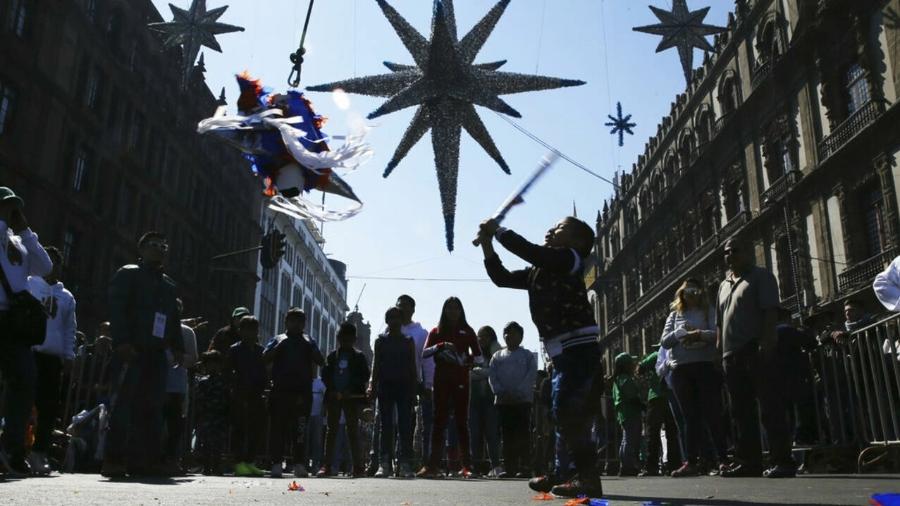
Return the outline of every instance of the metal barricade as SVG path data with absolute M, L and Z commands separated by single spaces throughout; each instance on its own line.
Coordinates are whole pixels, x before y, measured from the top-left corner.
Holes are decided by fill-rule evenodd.
M 816 397 L 817 427 L 820 440 L 827 447 L 853 448 L 858 452 L 856 465 L 858 473 L 883 460 L 891 449 L 900 446 L 900 357 L 897 340 L 900 335 L 900 315 L 894 315 L 853 332 L 839 342 L 829 343 L 819 347 L 809 356 L 818 376 L 818 389 Z

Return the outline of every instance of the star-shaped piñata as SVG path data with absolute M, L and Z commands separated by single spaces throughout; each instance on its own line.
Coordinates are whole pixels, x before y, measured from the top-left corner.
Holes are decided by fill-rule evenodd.
M 430 41 L 419 33 L 385 0 L 376 1 L 413 58 L 415 66 L 384 62 L 393 73 L 357 78 L 310 87 L 310 91 L 330 91 L 342 88 L 345 92 L 390 98 L 370 115 L 370 119 L 413 106 L 419 106 L 384 174 L 386 178 L 430 128 L 443 211 L 448 251 L 453 251 L 454 228 L 461 129 L 465 129 L 500 166 L 507 174 L 510 170 L 473 106 L 478 105 L 515 117 L 522 117 L 519 113 L 497 96 L 501 95 L 581 85 L 581 81 L 497 71 L 506 61 L 478 64 L 472 63 L 511 0 L 500 0 L 462 39 L 458 39 L 452 0 L 435 0 Z
M 673 0 L 672 11 L 668 12 L 653 6 L 648 6 L 662 23 L 632 28 L 633 30 L 663 36 L 662 40 L 656 49 L 657 53 L 673 47 L 677 48 L 687 83 L 690 83 L 693 66 L 693 48 L 697 48 L 707 51 L 713 51 L 714 49 L 705 38 L 705 36 L 727 31 L 724 27 L 702 24 L 710 8 L 706 7 L 696 11 L 689 11 L 686 4 L 686 0 Z
M 164 46 L 168 48 L 179 45 L 183 46 L 182 88 L 186 88 L 190 72 L 201 46 L 205 46 L 221 53 L 221 48 L 216 40 L 214 35 L 240 31 L 244 31 L 244 28 L 216 21 L 229 7 L 225 6 L 206 11 L 206 0 L 192 0 L 190 9 L 186 11 L 172 4 L 168 4 L 173 14 L 173 20 L 169 22 L 163 22 L 149 23 L 148 27 L 165 35 Z
M 618 133 L 618 145 L 623 147 L 623 134 L 626 133 L 633 135 L 632 127 L 637 125 L 628 121 L 633 117 L 630 114 L 624 117 L 622 115 L 622 110 L 621 103 L 617 101 L 617 117 L 613 117 L 612 115 L 608 115 L 608 118 L 612 121 L 605 123 L 605 126 L 613 127 L 610 133 L 614 135 Z

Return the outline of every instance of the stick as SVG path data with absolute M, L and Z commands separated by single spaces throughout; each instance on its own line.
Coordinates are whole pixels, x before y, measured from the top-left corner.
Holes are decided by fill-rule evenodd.
M 558 160 L 559 156 L 553 152 L 548 152 L 541 160 L 538 166 L 532 174 L 513 193 L 509 195 L 490 218 L 499 224 L 505 219 L 506 215 L 512 207 L 523 202 L 523 197 L 540 177 Z M 471 244 L 476 247 L 480 245 L 480 239 L 476 237 Z

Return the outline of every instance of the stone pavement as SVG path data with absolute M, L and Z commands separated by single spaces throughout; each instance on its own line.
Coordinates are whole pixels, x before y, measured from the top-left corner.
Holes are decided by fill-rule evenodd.
M 535 501 L 525 481 L 454 480 L 344 479 L 296 479 L 305 491 L 287 491 L 293 478 L 274 479 L 193 476 L 155 482 L 110 482 L 96 475 L 56 475 L 52 477 L 0 482 L 0 505 L 22 504 L 35 505 L 113 504 L 122 506 L 180 504 L 221 506 L 254 504 L 355 505 L 385 505 L 404 506 L 427 505 L 506 505 L 562 506 L 565 500 Z M 900 492 L 900 475 L 807 475 L 791 480 L 699 478 L 609 478 L 604 480 L 604 488 L 611 505 L 639 505 L 651 501 L 659 505 L 739 506 L 800 505 L 865 505 L 873 493 Z

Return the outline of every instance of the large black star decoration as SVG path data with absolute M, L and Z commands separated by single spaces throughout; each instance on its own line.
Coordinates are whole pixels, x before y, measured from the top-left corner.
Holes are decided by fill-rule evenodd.
M 501 0 L 460 40 L 458 36 L 452 0 L 434 0 L 434 6 L 430 41 L 419 33 L 386 0 L 377 0 L 384 14 L 413 58 L 415 66 L 384 62 L 392 73 L 357 78 L 310 87 L 310 91 L 332 91 L 338 88 L 350 93 L 390 98 L 367 117 L 371 119 L 415 105 L 419 106 L 384 173 L 386 178 L 430 128 L 443 211 L 448 251 L 453 251 L 454 230 L 461 129 L 465 130 L 500 166 L 504 172 L 510 173 L 507 165 L 475 109 L 476 104 L 513 117 L 522 117 L 519 113 L 497 96 L 509 94 L 581 85 L 581 81 L 497 71 L 506 61 L 478 64 L 472 63 L 511 0 Z
M 711 7 L 707 7 L 694 11 L 689 11 L 685 0 L 673 0 L 672 11 L 668 12 L 653 6 L 648 6 L 662 23 L 632 28 L 635 31 L 659 35 L 663 37 L 656 50 L 657 53 L 673 47 L 677 48 L 687 83 L 690 83 L 693 66 L 693 48 L 698 48 L 709 52 L 715 50 L 704 37 L 726 31 L 724 27 L 703 24 L 704 19 Z
M 169 3 L 173 16 L 173 20 L 169 22 L 157 22 L 148 24 L 148 27 L 161 33 L 165 36 L 164 47 L 173 47 L 179 45 L 183 46 L 182 88 L 186 88 L 190 72 L 201 46 L 205 46 L 221 53 L 221 48 L 216 40 L 215 35 L 245 30 L 241 27 L 217 22 L 220 16 L 227 10 L 228 6 L 224 6 L 207 11 L 206 6 L 206 0 L 193 0 L 188 11 Z
M 612 121 L 605 123 L 605 126 L 613 127 L 610 133 L 614 135 L 618 133 L 618 145 L 623 147 L 623 134 L 626 133 L 633 135 L 632 127 L 636 126 L 636 123 L 629 122 L 632 116 L 630 114 L 624 117 L 622 114 L 622 107 L 620 102 L 617 102 L 617 117 L 613 117 L 612 115 L 608 115 L 608 118 Z

